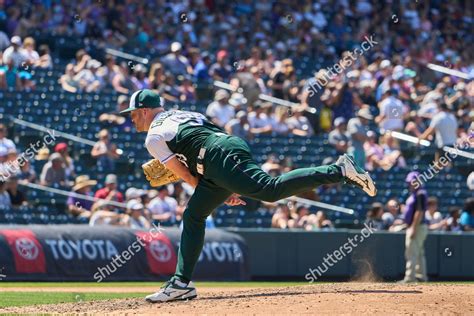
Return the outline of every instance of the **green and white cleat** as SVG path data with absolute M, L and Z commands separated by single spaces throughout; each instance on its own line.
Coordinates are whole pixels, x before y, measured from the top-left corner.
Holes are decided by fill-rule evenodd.
M 368 173 L 363 169 L 356 164 L 352 157 L 346 154 L 340 156 L 335 165 L 339 165 L 341 168 L 343 176 L 346 178 L 346 182 L 355 185 L 359 187 L 364 191 L 370 196 L 375 196 L 377 192 L 374 181 L 373 181 Z
M 178 280 L 170 280 L 163 285 L 159 291 L 153 294 L 146 296 L 146 301 L 153 303 L 174 301 L 185 300 L 190 300 L 196 298 L 197 294 L 196 290 L 192 281 L 187 284 Z

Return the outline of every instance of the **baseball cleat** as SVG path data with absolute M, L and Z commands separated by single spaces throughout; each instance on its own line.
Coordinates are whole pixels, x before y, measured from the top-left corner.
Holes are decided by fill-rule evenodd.
M 370 175 L 366 172 L 354 162 L 353 158 L 346 154 L 340 156 L 335 164 L 340 166 L 344 177 L 346 178 L 346 182 L 358 186 L 370 196 L 375 196 L 377 192 L 374 181 L 371 179 Z
M 192 281 L 187 284 L 178 280 L 170 280 L 165 283 L 158 292 L 150 295 L 146 296 L 146 301 L 153 303 L 173 301 L 184 300 L 190 300 L 196 298 L 197 294 L 196 290 Z

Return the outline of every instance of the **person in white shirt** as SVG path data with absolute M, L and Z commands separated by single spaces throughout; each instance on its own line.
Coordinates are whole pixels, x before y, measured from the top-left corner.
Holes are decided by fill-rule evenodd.
M 234 117 L 235 113 L 235 109 L 228 103 L 229 99 L 229 93 L 222 89 L 216 92 L 214 99 L 215 101 L 209 104 L 206 111 L 206 115 L 210 117 L 213 123 L 221 127 L 224 127 L 226 123 L 227 123 Z
M 31 37 L 26 37 L 23 43 L 23 47 L 20 51 L 24 58 L 26 62 L 30 65 L 34 65 L 38 62 L 40 58 L 38 53 L 35 49 L 35 40 Z
M 13 36 L 11 39 L 11 46 L 8 47 L 3 53 L 3 63 L 6 65 L 11 58 L 13 61 L 13 66 L 17 68 L 21 66 L 22 62 L 26 61 L 26 60 L 23 55 L 20 48 L 21 48 L 22 41 L 20 37 L 18 36 Z
M 159 191 L 157 196 L 149 202 L 148 207 L 152 215 L 152 219 L 160 221 L 160 222 L 165 221 L 174 221 L 176 217 L 176 211 L 178 204 L 174 198 L 169 196 L 168 190 L 166 186 L 162 186 L 156 189 Z
M 455 116 L 451 113 L 447 104 L 442 102 L 439 107 L 439 111 L 432 119 L 429 127 L 420 137 L 420 139 L 425 139 L 435 132 L 436 134 L 436 144 L 438 148 L 442 148 L 445 146 L 453 146 L 456 142 L 457 136 L 456 131 L 457 133 L 458 124 Z
M 435 197 L 429 197 L 427 200 L 427 209 L 425 212 L 425 219 L 427 220 L 428 224 L 428 229 L 436 231 L 443 230 L 446 228 L 446 222 L 447 221 L 443 220 L 442 214 L 438 211 L 438 199 Z
M 254 104 L 254 110 L 248 114 L 248 120 L 250 128 L 250 132 L 253 134 L 261 134 L 270 133 L 272 130 L 272 121 L 270 117 L 265 113 L 265 109 L 272 106 L 268 103 L 263 103 L 260 101 L 256 101 Z
M 375 118 L 375 122 L 379 124 L 380 127 L 385 130 L 392 130 L 399 131 L 403 130 L 404 126 L 403 118 L 408 111 L 408 109 L 396 96 L 397 92 L 393 89 L 389 89 L 386 93 L 387 97 L 379 103 L 380 115 Z
M 7 138 L 7 130 L 5 125 L 4 124 L 0 124 L 0 147 L 4 148 L 7 151 L 5 152 L 14 151 L 12 150 L 16 151 L 16 146 L 13 141 Z

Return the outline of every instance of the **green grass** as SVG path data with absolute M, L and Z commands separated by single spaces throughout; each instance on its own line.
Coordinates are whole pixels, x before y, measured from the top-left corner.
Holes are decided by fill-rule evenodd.
M 2 308 L 16 306 L 22 306 L 44 304 L 71 303 L 75 302 L 77 303 L 89 301 L 125 298 L 144 298 L 144 293 L 85 293 L 63 292 L 0 292 L 0 313 Z
M 0 284 L 0 288 L 23 287 L 29 287 L 33 288 L 38 287 L 63 287 L 67 288 L 88 287 L 95 287 L 99 288 L 104 287 L 138 287 L 136 288 L 151 286 L 159 287 L 165 282 L 103 282 L 99 283 L 95 282 L 1 282 Z M 307 282 L 195 282 L 196 287 L 273 287 L 292 286 L 307 285 Z

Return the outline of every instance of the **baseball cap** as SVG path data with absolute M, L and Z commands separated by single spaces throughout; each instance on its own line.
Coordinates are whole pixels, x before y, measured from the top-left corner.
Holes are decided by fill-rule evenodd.
M 178 42 L 173 42 L 171 45 L 171 52 L 176 52 L 181 50 L 182 49 L 182 45 Z
M 226 50 L 221 50 L 217 52 L 217 60 L 220 60 L 226 57 L 228 54 Z
M 59 152 L 63 150 L 66 150 L 68 147 L 66 143 L 59 143 L 55 146 L 54 150 L 55 152 Z
M 121 114 L 131 112 L 131 111 L 143 108 L 158 108 L 164 106 L 164 99 L 160 97 L 160 95 L 152 90 L 148 89 L 139 90 L 132 94 L 128 108 L 120 112 Z
M 369 109 L 365 108 L 361 108 L 357 113 L 357 116 L 360 117 L 364 118 L 368 120 L 372 120 L 373 118 L 372 114 L 370 113 Z
M 342 117 L 337 117 L 334 121 L 334 126 L 337 127 L 341 125 L 342 124 L 346 123 L 346 120 Z
M 405 182 L 410 183 L 414 180 L 420 175 L 419 172 L 415 171 L 411 171 L 413 172 L 408 173 L 407 178 L 406 176 Z
M 17 45 L 21 45 L 22 43 L 22 41 L 20 37 L 18 36 L 13 36 L 11 39 L 11 43 Z
M 110 184 L 115 183 L 116 185 L 117 181 L 117 176 L 113 174 L 108 174 L 105 179 L 105 184 Z

